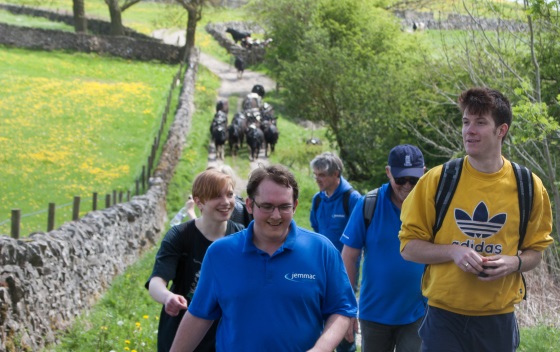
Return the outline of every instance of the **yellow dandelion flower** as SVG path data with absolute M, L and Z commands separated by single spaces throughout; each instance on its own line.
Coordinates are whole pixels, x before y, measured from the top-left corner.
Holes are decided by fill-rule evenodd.
M 141 324 L 140 322 L 136 322 L 135 324 L 137 328 L 140 328 Z
M 124 347 L 124 350 L 129 351 L 130 350 L 129 347 Z
M 149 319 L 149 316 L 148 315 L 144 315 L 143 318 L 145 319 Z
M 131 343 L 130 340 L 125 340 L 125 344 L 127 344 L 127 345 Z

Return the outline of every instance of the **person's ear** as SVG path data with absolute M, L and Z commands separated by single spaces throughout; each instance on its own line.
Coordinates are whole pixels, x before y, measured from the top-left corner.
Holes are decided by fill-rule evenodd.
M 499 128 L 499 136 L 503 138 L 507 133 L 509 129 L 509 127 L 508 125 L 504 123 Z
M 253 213 L 253 202 L 251 198 L 247 197 L 245 200 L 245 202 L 246 208 L 248 213 L 252 215 Z

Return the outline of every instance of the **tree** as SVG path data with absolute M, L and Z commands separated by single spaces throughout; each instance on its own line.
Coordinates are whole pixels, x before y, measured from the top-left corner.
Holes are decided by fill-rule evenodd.
M 142 0 L 124 0 L 123 4 L 119 6 L 119 0 L 105 0 L 105 2 L 108 6 L 110 15 L 111 27 L 110 35 L 120 36 L 124 35 L 124 29 L 122 21 L 122 12 L 134 5 L 140 2 Z
M 282 86 L 287 110 L 293 116 L 327 123 L 328 137 L 339 149 L 350 178 L 355 182 L 379 183 L 385 180 L 383 169 L 388 151 L 396 144 L 407 140 L 407 131 L 400 127 L 399 121 L 409 116 L 413 110 L 408 92 L 414 92 L 415 63 L 420 62 L 421 57 L 417 55 L 411 37 L 402 33 L 399 21 L 385 10 L 377 7 L 371 2 L 355 0 L 308 0 L 301 2 L 285 0 L 265 0 L 258 3 L 259 14 L 274 40 L 274 49 L 267 57 L 274 55 L 273 71 Z
M 195 38 L 197 23 L 202 17 L 202 10 L 205 0 L 176 0 L 187 12 L 186 44 L 185 43 L 186 54 L 186 58 L 190 57 L 191 50 L 195 45 Z
M 87 32 L 87 19 L 85 15 L 85 11 L 84 0 L 73 0 L 73 7 L 74 27 L 76 32 L 79 33 L 83 33 Z

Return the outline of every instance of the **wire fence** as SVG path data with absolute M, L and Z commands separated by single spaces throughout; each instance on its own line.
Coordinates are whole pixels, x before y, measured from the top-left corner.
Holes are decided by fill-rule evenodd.
M 176 89 L 180 86 L 182 73 L 185 66 L 185 62 L 187 51 L 185 49 L 185 55 L 181 61 L 179 68 L 173 78 L 167 96 L 166 104 L 160 122 L 158 131 L 152 142 L 150 153 L 145 164 L 142 166 L 140 174 L 135 180 L 135 189 L 123 191 L 121 190 L 113 190 L 109 193 L 105 193 L 105 208 L 123 202 L 123 200 L 130 201 L 131 194 L 139 195 L 144 193 L 147 189 L 147 184 L 149 179 L 153 174 L 154 168 L 161 155 L 161 138 L 168 129 L 168 117 L 172 102 L 173 95 Z M 57 210 L 63 209 L 72 206 L 72 211 L 71 220 L 79 220 L 81 201 L 81 196 L 74 196 L 73 201 L 57 205 L 53 202 L 50 202 L 47 209 L 42 209 L 29 213 L 22 214 L 20 209 L 12 209 L 10 218 L 0 221 L 0 234 L 4 232 L 3 228 L 7 228 L 6 225 L 10 223 L 10 236 L 16 239 L 20 238 L 21 224 L 22 219 L 47 213 L 46 232 L 50 231 L 54 229 Z M 92 192 L 92 211 L 98 210 L 98 198 L 99 192 Z

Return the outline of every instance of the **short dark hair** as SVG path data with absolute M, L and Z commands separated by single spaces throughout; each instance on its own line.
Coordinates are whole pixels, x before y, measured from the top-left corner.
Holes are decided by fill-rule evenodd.
M 314 170 L 317 170 L 321 172 L 325 172 L 329 175 L 334 175 L 337 171 L 339 177 L 342 176 L 343 168 L 343 163 L 341 159 L 332 152 L 325 152 L 315 157 L 310 163 L 310 167 Z
M 485 87 L 476 87 L 465 91 L 459 96 L 458 101 L 459 106 L 462 113 L 466 111 L 471 114 L 482 115 L 490 113 L 497 127 L 505 123 L 508 127 L 508 131 L 511 125 L 513 116 L 509 100 L 499 91 Z M 504 140 L 507 134 L 507 132 L 504 136 Z
M 262 165 L 251 172 L 247 185 L 247 192 L 248 198 L 254 199 L 258 194 L 258 186 L 266 179 L 270 180 L 277 184 L 293 190 L 293 199 L 294 203 L 298 199 L 299 193 L 299 188 L 294 175 L 285 166 L 277 164 L 277 165 L 264 166 Z

